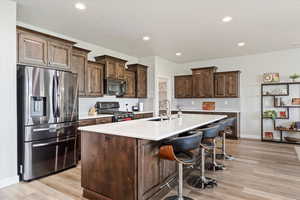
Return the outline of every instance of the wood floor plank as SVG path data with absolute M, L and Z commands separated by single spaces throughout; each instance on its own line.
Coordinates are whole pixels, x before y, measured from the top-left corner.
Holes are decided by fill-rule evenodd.
M 228 152 L 236 157 L 236 161 L 219 161 L 226 165 L 226 170 L 215 172 L 207 172 L 207 176 L 218 180 L 218 187 L 213 189 L 199 190 L 191 187 L 184 183 L 184 194 L 196 200 L 300 200 L 300 161 L 296 152 L 298 146 L 283 144 L 263 143 L 259 141 L 251 140 L 242 140 L 238 141 L 228 141 Z M 27 183 L 22 183 L 0 189 L 0 200 L 87 200 L 82 197 L 81 178 L 81 167 L 79 164 L 76 168 L 70 169 L 57 174 Z M 176 194 L 176 189 L 173 189 L 167 196 Z M 200 174 L 194 170 L 193 174 Z

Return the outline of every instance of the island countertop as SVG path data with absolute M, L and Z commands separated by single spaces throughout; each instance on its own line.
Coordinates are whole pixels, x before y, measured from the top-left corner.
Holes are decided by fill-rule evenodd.
M 181 118 L 178 118 L 177 115 L 172 115 L 173 120 L 157 121 L 148 121 L 155 118 L 151 118 L 121 122 L 106 124 L 96 125 L 84 127 L 80 127 L 79 130 L 85 132 L 89 132 L 100 133 L 104 134 L 121 136 L 140 139 L 148 140 L 157 141 L 170 137 L 174 136 L 181 133 L 218 121 L 227 117 L 226 115 L 217 115 L 195 114 L 183 114 Z

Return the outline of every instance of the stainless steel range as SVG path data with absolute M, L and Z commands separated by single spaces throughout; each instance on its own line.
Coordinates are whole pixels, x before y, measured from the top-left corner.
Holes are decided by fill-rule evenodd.
M 120 108 L 119 102 L 97 102 L 95 106 L 97 110 L 98 114 L 109 114 L 114 115 L 113 118 L 113 122 L 118 122 L 132 120 L 134 119 L 134 115 L 132 112 L 126 111 L 121 111 L 119 110 Z
M 18 96 L 17 100 L 18 104 L 18 168 L 21 181 L 27 181 L 38 178 L 76 165 L 76 135 L 78 124 L 78 106 L 77 75 L 72 73 L 43 68 L 34 67 L 28 66 L 18 65 L 18 74 L 17 84 Z

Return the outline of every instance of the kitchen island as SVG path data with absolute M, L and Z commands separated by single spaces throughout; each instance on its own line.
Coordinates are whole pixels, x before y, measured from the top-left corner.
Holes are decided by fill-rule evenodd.
M 166 186 L 174 184 L 176 175 L 176 162 L 158 159 L 158 152 L 163 140 L 185 132 L 217 121 L 227 117 L 224 115 L 212 115 L 184 114 L 181 119 L 174 116 L 171 120 L 159 121 L 155 118 L 151 118 L 124 122 L 91 126 L 80 128 L 82 134 L 81 138 L 82 152 L 82 161 L 81 165 L 82 171 L 82 178 L 83 196 L 88 199 L 103 200 L 150 200 L 159 199 L 169 192 L 170 188 Z

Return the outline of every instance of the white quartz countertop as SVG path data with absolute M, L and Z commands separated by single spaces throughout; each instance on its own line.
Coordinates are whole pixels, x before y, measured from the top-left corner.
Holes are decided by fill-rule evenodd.
M 157 141 L 170 137 L 214 122 L 218 121 L 227 117 L 226 115 L 218 115 L 196 114 L 183 114 L 181 118 L 177 118 L 177 114 L 172 116 L 173 120 L 157 121 L 148 121 L 151 119 L 155 119 L 155 117 L 151 118 L 121 122 L 107 124 L 103 124 L 84 127 L 80 127 L 79 130 L 89 132 L 102 133 L 104 134 L 115 135 L 134 138 L 141 139 Z
M 81 114 L 83 115 L 79 115 L 79 120 L 92 119 L 102 118 L 109 117 L 113 117 L 113 115 L 103 114 L 90 115 L 86 114 Z
M 113 117 L 113 115 L 105 114 L 87 115 L 89 114 L 80 114 L 79 116 L 79 120 L 91 119 L 102 118 L 109 117 Z M 153 111 L 134 111 L 133 114 L 140 114 L 153 113 Z
M 184 112 L 213 112 L 211 113 L 216 112 L 232 113 L 240 113 L 240 111 L 236 110 L 222 109 L 210 110 L 194 109 L 180 109 Z M 178 111 L 178 109 L 174 109 L 176 110 L 171 110 L 174 111 Z

